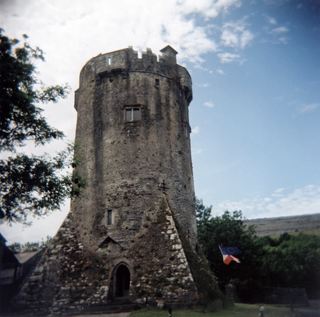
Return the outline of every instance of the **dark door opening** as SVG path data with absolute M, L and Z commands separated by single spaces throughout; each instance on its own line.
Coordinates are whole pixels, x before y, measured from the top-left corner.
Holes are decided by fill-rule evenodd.
M 115 293 L 116 297 L 125 297 L 129 296 L 130 275 L 129 269 L 126 266 L 122 264 L 117 268 L 116 275 L 116 291 Z

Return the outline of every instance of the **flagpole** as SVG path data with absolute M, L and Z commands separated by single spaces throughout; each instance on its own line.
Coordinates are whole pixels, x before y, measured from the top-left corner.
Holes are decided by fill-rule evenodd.
M 226 285 L 225 271 L 225 267 L 224 269 L 225 265 L 223 260 L 222 258 L 222 264 L 223 262 L 222 267 L 222 271 L 223 281 L 223 285 Z M 218 245 L 221 253 L 223 259 L 223 254 L 220 246 L 221 245 Z

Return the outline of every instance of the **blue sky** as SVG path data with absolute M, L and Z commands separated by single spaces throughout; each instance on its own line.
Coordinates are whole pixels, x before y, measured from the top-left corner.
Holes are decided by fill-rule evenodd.
M 213 207 L 213 215 L 220 215 L 226 210 L 241 210 L 246 218 L 275 217 L 316 213 L 320 213 L 320 135 L 319 131 L 320 113 L 320 1 L 294 1 L 194 0 L 131 1 L 127 0 L 111 1 L 93 1 L 1 0 L 0 5 L 0 25 L 8 36 L 21 39 L 24 33 L 28 34 L 30 45 L 42 47 L 46 54 L 46 63 L 37 64 L 40 78 L 47 84 L 69 83 L 73 89 L 69 97 L 55 105 L 45 105 L 45 116 L 52 125 L 64 131 L 70 141 L 74 138 L 76 115 L 73 105 L 73 91 L 78 88 L 79 73 L 82 67 L 92 56 L 131 46 L 140 51 L 150 47 L 154 53 L 159 54 L 159 50 L 169 44 L 178 51 L 178 62 L 187 67 L 192 77 L 194 98 L 190 106 L 191 142 L 196 196 Z M 61 211 L 39 221 L 35 220 L 33 227 L 25 229 L 18 225 L 0 224 L 0 230 L 10 243 L 40 240 L 47 235 L 54 235 L 69 209 L 68 201 Z M 52 154 L 65 146 L 62 142 L 53 142 L 46 147 L 45 151 Z M 28 146 L 22 149 L 27 152 L 42 153 L 45 149 Z
M 242 210 L 244 215 L 249 218 L 263 217 L 320 212 L 319 203 L 320 149 L 319 117 L 320 51 L 320 3 L 308 6 L 295 2 L 286 2 L 281 5 L 261 1 L 253 3 L 244 3 L 226 17 L 221 17 L 220 27 L 211 27 L 220 33 L 221 52 L 207 54 L 204 58 L 205 62 L 201 64 L 202 69 L 192 70 L 195 98 L 193 102 L 202 107 L 200 112 L 198 107 L 190 107 L 192 124 L 198 128 L 192 139 L 195 182 L 197 196 L 203 198 L 206 204 L 212 205 L 215 214 L 220 214 L 222 210 Z M 246 33 L 249 40 L 247 44 L 241 43 L 241 36 Z M 305 201 L 310 199 L 310 205 Z

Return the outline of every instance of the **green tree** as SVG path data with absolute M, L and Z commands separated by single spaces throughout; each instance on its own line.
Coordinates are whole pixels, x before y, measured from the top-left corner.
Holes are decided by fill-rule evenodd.
M 64 135 L 61 131 L 51 127 L 42 115 L 43 109 L 38 106 L 39 103 L 56 102 L 61 98 L 66 98 L 69 89 L 67 84 L 63 86 L 58 85 L 46 87 L 36 79 L 36 69 L 33 62 L 37 60 L 44 60 L 43 51 L 38 48 L 32 49 L 26 40 L 28 36 L 24 35 L 25 42 L 21 47 L 17 47 L 19 41 L 3 35 L 4 30 L 0 29 L 0 150 L 15 154 L 0 161 L 0 217 L 10 222 L 17 222 L 28 223 L 28 215 L 42 216 L 49 212 L 60 208 L 61 203 L 69 196 L 78 196 L 85 185 L 85 181 L 77 172 L 65 174 L 64 169 L 68 166 L 76 167 L 82 159 L 72 157 L 73 146 L 68 146 L 66 150 L 59 153 L 53 159 L 47 155 L 40 156 L 21 154 L 16 154 L 17 149 L 25 145 L 27 141 L 34 141 L 35 145 L 43 145 L 55 139 L 62 139 Z M 41 90 L 35 89 L 41 84 Z
M 249 226 L 243 225 L 242 211 L 235 211 L 231 213 L 227 210 L 222 216 L 210 217 L 211 207 L 204 207 L 201 200 L 197 200 L 198 220 L 197 218 L 198 236 L 199 242 L 204 253 L 210 264 L 210 268 L 214 273 L 222 290 L 226 284 L 231 283 L 235 285 L 241 295 L 241 299 L 248 301 L 256 299 L 255 293 L 257 293 L 259 277 L 259 271 L 258 269 L 261 264 L 261 252 L 256 249 L 255 240 L 256 238 L 254 226 Z M 238 247 L 242 252 L 238 257 L 242 263 L 231 262 L 229 265 L 224 264 L 219 245 L 222 246 Z
M 202 249 L 210 264 L 210 268 L 218 279 L 219 284 L 222 289 L 228 283 L 234 284 L 237 288 L 239 297 L 244 301 L 251 302 L 262 300 L 259 296 L 262 294 L 262 288 L 267 287 L 271 287 L 306 288 L 310 294 L 320 291 L 320 272 L 318 268 L 320 267 L 320 237 L 309 235 L 301 234 L 294 236 L 287 233 L 282 234 L 278 239 L 273 239 L 268 236 L 258 237 L 255 234 L 255 226 L 246 227 L 243 223 L 241 210 L 231 213 L 227 211 L 221 216 L 211 217 L 211 207 L 204 207 L 202 200 L 197 200 L 197 212 L 198 238 Z M 219 245 L 224 246 L 235 246 L 242 250 L 241 254 L 237 255 L 241 262 L 240 265 L 232 261 L 228 266 L 223 263 Z
M 30 252 L 37 251 L 41 249 L 46 249 L 53 239 L 49 235 L 48 237 L 47 235 L 46 240 L 42 240 L 41 242 L 28 242 L 23 244 L 19 243 L 14 243 L 8 246 L 8 247 L 13 253 L 17 253 Z
M 261 271 L 261 275 L 265 286 L 279 287 L 304 288 L 310 291 L 320 290 L 320 274 L 319 270 L 320 264 L 320 237 L 300 233 L 296 236 L 283 233 L 278 239 L 274 239 L 272 242 L 265 240 L 262 246 L 266 255 L 262 264 Z

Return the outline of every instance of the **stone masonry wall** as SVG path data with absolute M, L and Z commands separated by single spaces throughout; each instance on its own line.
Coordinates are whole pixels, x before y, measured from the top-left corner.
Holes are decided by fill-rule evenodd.
M 88 185 L 81 197 L 72 201 L 70 212 L 33 274 L 15 300 L 21 309 L 42 310 L 56 314 L 98 305 L 110 305 L 121 300 L 142 304 L 146 299 L 157 302 L 160 306 L 164 303 L 183 303 L 187 305 L 198 299 L 198 292 L 179 234 L 190 243 L 191 252 L 197 252 L 197 239 L 195 209 L 195 200 L 192 171 L 188 107 L 192 97 L 191 77 L 185 68 L 176 64 L 175 50 L 168 46 L 162 50 L 163 55 L 158 59 L 149 49 L 139 58 L 131 48 L 100 55 L 90 60 L 81 71 L 79 88 L 75 94 L 75 107 L 78 113 L 76 139 L 80 139 L 82 145 L 78 153 L 87 159 L 78 169 L 79 173 L 86 178 Z M 139 108 L 139 120 L 126 120 L 126 110 Z
M 95 254 L 91 254 L 77 238 L 78 233 L 73 224 L 73 214 L 70 212 L 57 234 L 30 278 L 14 301 L 23 312 L 35 311 L 58 314 L 79 311 L 87 307 L 105 305 L 113 302 L 108 297 L 112 273 L 110 269 L 117 263 L 124 261 L 129 264 L 131 273 L 130 292 L 131 301 L 140 304 L 145 303 L 146 299 L 155 302 L 160 306 L 164 303 L 186 302 L 190 304 L 197 299 L 197 290 L 188 263 L 174 220 L 173 215 L 164 197 L 159 204 L 158 212 L 153 218 L 149 217 L 144 225 L 144 229 L 135 241 L 131 241 L 132 245 L 128 250 L 114 244 L 101 246 Z M 108 251 L 113 253 L 108 256 Z
M 128 256 L 133 258 L 133 266 L 134 276 L 132 281 L 133 289 L 137 298 L 137 302 L 142 302 L 146 296 L 152 298 L 158 302 L 170 302 L 183 301 L 191 303 L 195 300 L 197 291 L 180 238 L 175 224 L 172 212 L 164 199 L 160 207 L 160 211 L 155 219 L 150 219 L 146 225 L 147 231 L 140 236 L 129 252 Z
M 168 198 L 187 234 L 195 248 L 196 239 L 195 205 L 189 131 L 188 105 L 192 97 L 191 79 L 185 68 L 175 64 L 167 64 L 164 60 L 158 63 L 155 55 L 149 49 L 140 60 L 132 49 L 127 49 L 97 56 L 88 62 L 81 72 L 80 79 L 80 87 L 76 94 L 75 106 L 78 112 L 76 137 L 83 143 L 81 154 L 88 159 L 78 171 L 88 179 L 89 186 L 84 198 L 73 203 L 72 208 L 80 222 L 85 222 L 83 234 L 90 234 L 92 227 L 91 211 L 97 214 L 105 214 L 107 209 L 115 210 L 116 215 L 120 217 L 119 208 L 121 197 L 114 197 L 109 201 L 111 196 L 124 190 L 130 193 L 132 189 L 140 191 L 141 188 L 148 188 L 147 192 L 157 191 L 160 183 L 164 181 L 168 190 Z M 125 122 L 125 106 L 138 105 L 141 109 L 141 121 Z M 140 225 L 141 221 L 134 210 L 128 214 L 136 224 Z M 145 206 L 151 206 L 147 195 L 143 197 Z M 93 246 L 99 242 L 91 238 Z M 131 200 L 129 206 L 134 206 L 135 202 Z M 111 57 L 111 65 L 106 62 Z M 159 80 L 158 87 L 154 81 Z

